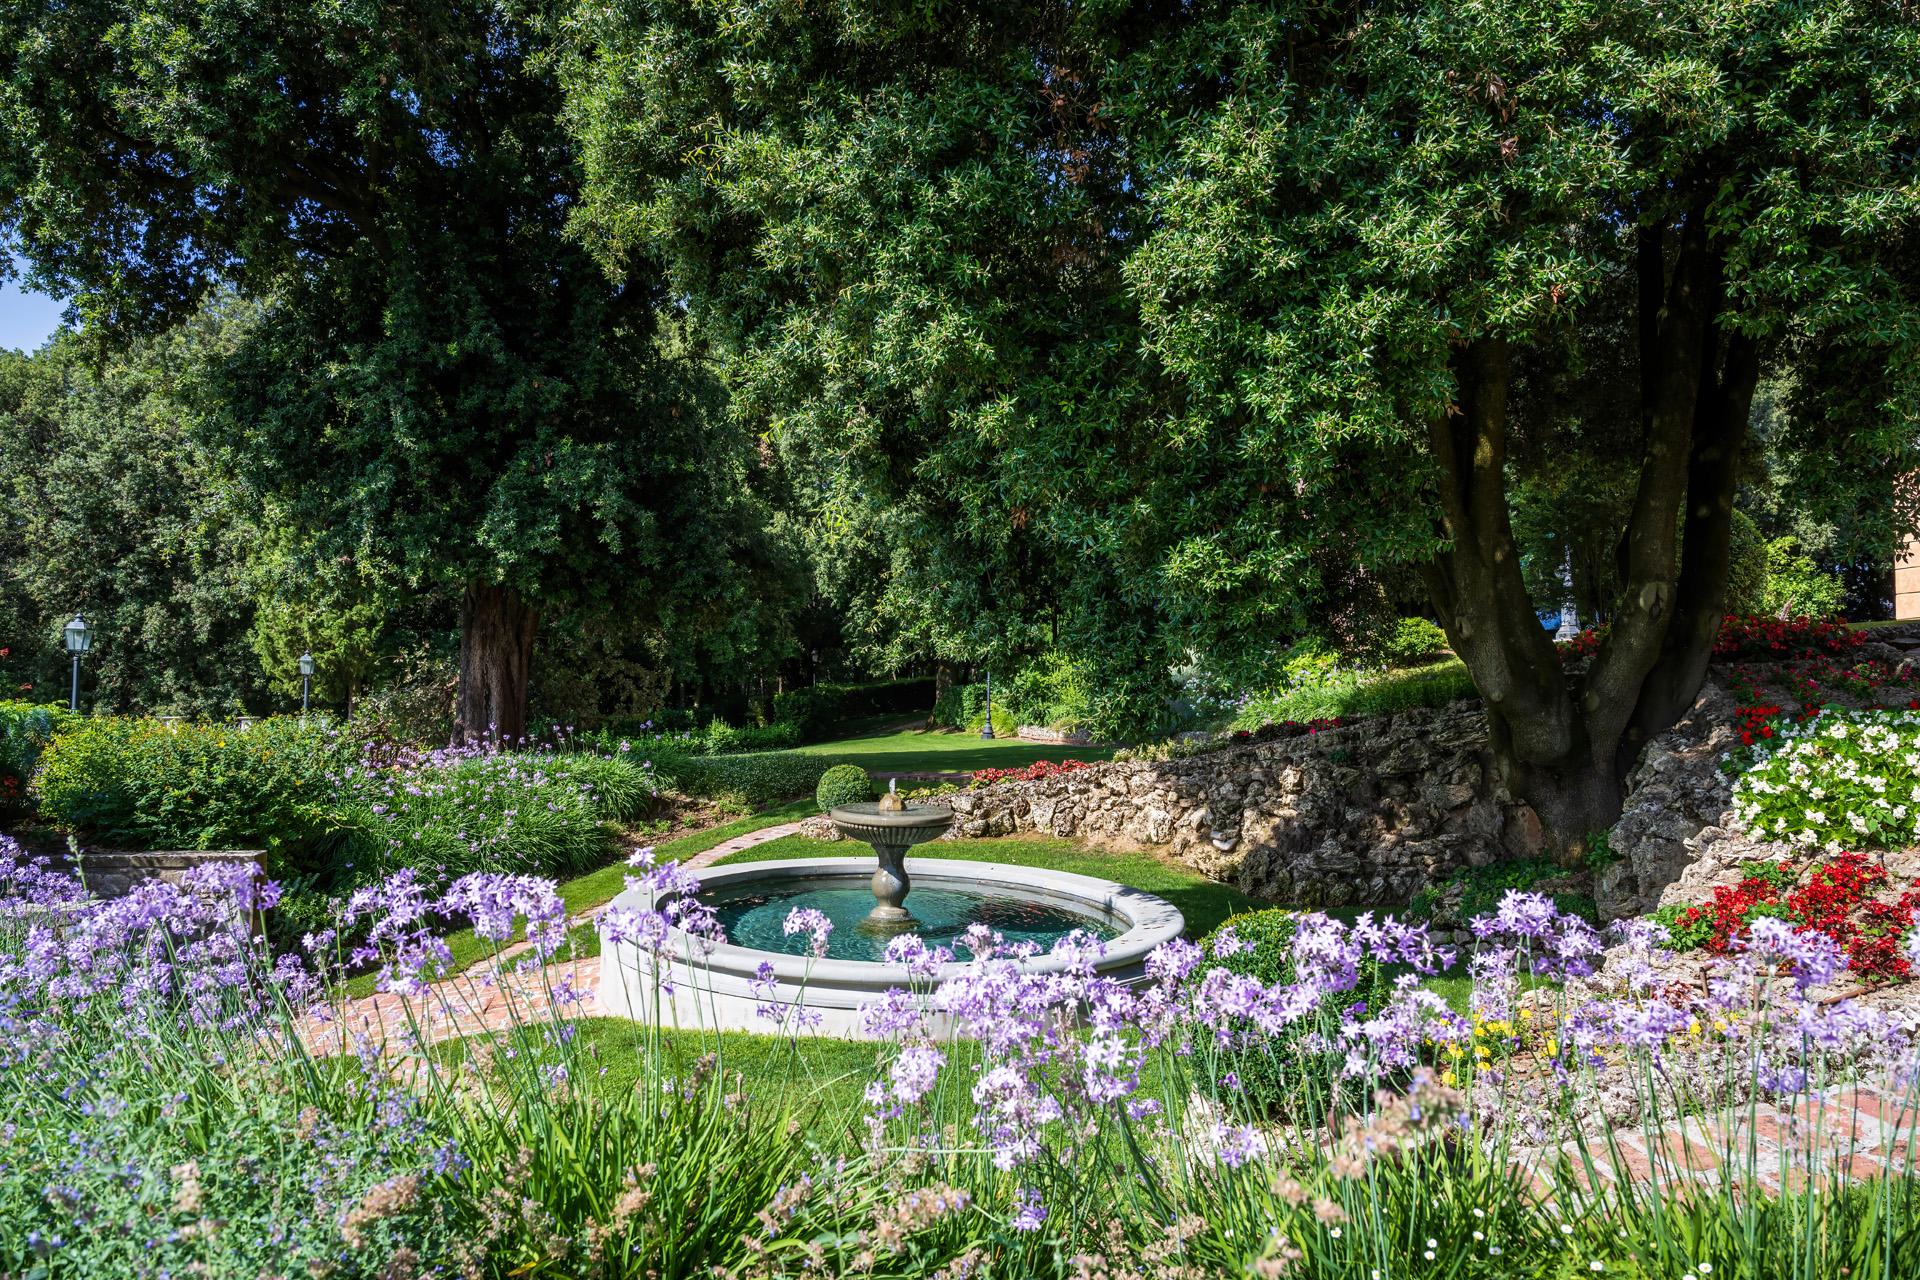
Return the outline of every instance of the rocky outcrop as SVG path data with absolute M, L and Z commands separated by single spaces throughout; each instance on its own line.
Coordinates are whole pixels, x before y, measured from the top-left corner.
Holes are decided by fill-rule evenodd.
M 1602 918 L 1641 914 L 1657 906 L 1662 892 L 1682 876 L 1697 858 L 1701 831 L 1727 819 L 1731 803 L 1731 780 L 1720 768 L 1721 758 L 1737 743 L 1735 698 L 1717 683 L 1710 681 L 1687 716 L 1672 729 L 1651 741 L 1628 779 L 1628 793 L 1622 815 L 1609 834 L 1609 845 L 1615 860 L 1596 874 L 1594 896 Z
M 1461 867 L 1538 853 L 1542 834 L 1533 813 L 1499 785 L 1486 741 L 1485 717 L 1475 702 L 1440 710 L 1417 710 L 1280 741 L 1242 745 L 1173 760 L 1114 762 L 1030 782 L 1007 783 L 953 795 L 955 836 L 995 836 L 1027 831 L 1089 839 L 1098 844 L 1158 848 L 1199 872 L 1263 898 L 1306 906 L 1395 906 Z

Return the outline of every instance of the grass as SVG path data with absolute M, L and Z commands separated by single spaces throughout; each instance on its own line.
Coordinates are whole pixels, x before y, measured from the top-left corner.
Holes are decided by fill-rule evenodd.
M 1002 738 L 983 740 L 977 734 L 953 730 L 912 729 L 855 736 L 798 748 L 806 753 L 831 757 L 835 763 L 854 763 L 874 773 L 965 772 L 983 768 L 1018 768 L 1043 760 L 1105 760 L 1113 753 L 1111 747 L 1041 743 Z
M 1040 867 L 1103 878 L 1150 892 L 1171 901 L 1186 917 L 1188 934 L 1197 940 L 1233 914 L 1272 905 L 1146 853 L 1103 851 L 1063 839 L 1006 838 L 943 841 L 927 847 L 924 856 Z M 721 859 L 717 865 L 770 859 L 845 856 L 865 851 L 861 845 L 788 836 Z
M 1441 707 L 1479 695 L 1463 663 L 1454 658 L 1418 667 L 1393 670 L 1361 680 L 1337 680 L 1254 697 L 1233 721 L 1233 728 L 1256 728 L 1264 722 L 1298 721 L 1337 717 L 1353 718 L 1393 713 L 1419 707 Z

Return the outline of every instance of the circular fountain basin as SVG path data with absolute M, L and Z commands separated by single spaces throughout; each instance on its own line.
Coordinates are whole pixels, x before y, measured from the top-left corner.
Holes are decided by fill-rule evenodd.
M 701 873 L 701 897 L 734 926 L 725 942 L 703 953 L 696 939 L 672 930 L 662 957 L 602 936 L 600 1003 L 610 1013 L 690 1027 L 862 1038 L 859 1010 L 891 989 L 916 985 L 905 967 L 878 960 L 891 933 L 863 932 L 858 921 L 871 906 L 872 856 L 742 863 Z M 914 888 L 906 903 L 928 945 L 946 945 L 976 917 L 1012 940 L 1021 934 L 1044 945 L 1077 927 L 1102 936 L 1105 952 L 1095 967 L 1101 975 L 1125 982 L 1142 981 L 1146 957 L 1155 947 L 1179 935 L 1186 922 L 1177 908 L 1159 897 L 1108 880 L 1045 869 L 969 861 L 915 858 L 907 861 Z M 788 938 L 780 929 L 793 906 L 816 906 L 837 918 L 827 959 L 807 955 L 805 937 Z M 771 1020 L 757 1011 L 775 1001 L 786 1008 L 803 1007 L 809 1017 Z M 1021 964 L 1031 973 L 1058 971 L 1066 962 L 1043 953 Z M 650 905 L 643 890 L 617 897 L 615 906 L 645 911 Z M 753 985 L 763 964 L 772 970 L 773 996 Z M 673 988 L 670 994 L 655 990 L 662 979 Z M 957 962 L 938 977 L 966 969 Z

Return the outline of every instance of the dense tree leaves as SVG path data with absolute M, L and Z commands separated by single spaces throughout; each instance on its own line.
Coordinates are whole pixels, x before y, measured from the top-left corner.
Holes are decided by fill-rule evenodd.
M 1828 473 L 1869 463 L 1884 478 L 1913 464 L 1920 284 L 1898 248 L 1916 223 L 1920 29 L 1899 0 L 1733 0 L 1512 2 L 733 5 L 579 6 L 569 26 L 562 71 L 589 178 L 574 228 L 616 274 L 661 253 L 703 332 L 722 351 L 734 409 L 844 496 L 890 512 L 894 535 L 949 622 L 1002 615 L 951 640 L 986 653 L 1053 604 L 1065 646 L 1138 675 L 1192 647 L 1218 665 L 1257 666 L 1277 639 L 1413 569 L 1486 697 L 1505 774 L 1567 844 L 1614 814 L 1624 767 L 1696 689 L 1725 588 L 1730 523 L 1758 378 L 1846 356 L 1854 378 L 1817 377 L 1824 398 L 1798 424 L 1805 466 Z M 1584 574 L 1614 614 L 1613 639 L 1586 671 L 1569 679 L 1537 621 L 1519 546 L 1528 526 L 1611 556 Z M 1542 507 L 1567 510 L 1566 528 L 1542 527 Z
M 728 574 L 736 541 L 758 526 L 739 435 L 702 410 L 704 373 L 656 322 L 669 302 L 652 274 L 636 270 L 615 286 L 564 232 L 578 176 L 553 77 L 544 68 L 541 6 L 506 3 L 263 3 L 259 0 L 0 5 L 0 234 L 19 243 L 37 281 L 76 296 L 78 309 L 98 331 L 145 331 L 180 321 L 216 290 L 234 288 L 264 307 L 209 378 L 205 428 L 228 464 L 328 561 L 383 562 L 407 585 L 450 585 L 465 602 L 460 723 L 467 732 L 521 729 L 534 633 L 543 610 L 640 607 L 662 624 Z
M 16 680 L 34 700 L 64 701 L 69 688 L 59 629 L 78 610 L 96 635 L 83 665 L 83 696 L 89 709 L 219 715 L 267 708 L 266 685 L 247 639 L 253 613 L 247 565 L 259 532 L 259 512 L 245 491 L 221 479 L 190 430 L 183 386 L 208 348 L 223 340 L 217 318 L 210 317 L 98 363 L 73 335 L 62 336 L 32 358 L 0 352 L 0 627 L 0 645 L 14 649 Z

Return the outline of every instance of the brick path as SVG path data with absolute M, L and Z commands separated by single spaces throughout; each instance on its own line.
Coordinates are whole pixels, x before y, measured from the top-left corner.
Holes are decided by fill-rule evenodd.
M 1913 1102 L 1888 1097 L 1870 1086 L 1845 1086 L 1831 1090 L 1825 1099 L 1801 1098 L 1785 1109 L 1763 1102 L 1704 1117 L 1672 1121 L 1651 1133 L 1641 1129 L 1618 1130 L 1612 1135 L 1619 1155 L 1610 1153 L 1605 1136 L 1585 1140 L 1602 1187 L 1626 1177 L 1635 1182 L 1714 1187 L 1723 1183 L 1723 1161 L 1728 1161 L 1743 1179 L 1750 1166 L 1759 1185 L 1770 1192 L 1779 1190 L 1783 1172 L 1790 1187 L 1803 1187 L 1809 1177 L 1861 1180 L 1889 1169 L 1912 1173 L 1915 1169 L 1912 1141 L 1920 1123 Z M 1564 1153 L 1573 1171 L 1574 1180 L 1584 1186 L 1588 1182 L 1578 1142 L 1569 1141 L 1554 1149 L 1523 1153 L 1520 1162 L 1531 1169 L 1535 1187 L 1551 1191 L 1550 1163 Z
M 382 992 L 348 1002 L 335 1021 L 318 1025 L 305 1036 L 310 1048 L 320 1053 L 350 1052 L 363 1034 L 392 1053 L 405 1050 L 414 1026 L 424 1027 L 435 1041 L 506 1029 L 515 1020 L 543 1019 L 552 1011 L 549 990 L 561 996 L 562 1016 L 593 1016 L 602 1012 L 597 997 L 601 961 L 597 957 L 555 962 L 542 969 L 520 970 L 514 963 L 530 946 L 525 941 L 508 946 L 492 961 L 436 983 L 430 993 L 412 998 Z M 799 822 L 778 824 L 728 839 L 684 860 L 683 865 L 697 871 L 725 857 L 798 832 Z M 589 908 L 568 919 L 568 928 L 596 919 L 612 906 L 611 900 Z

